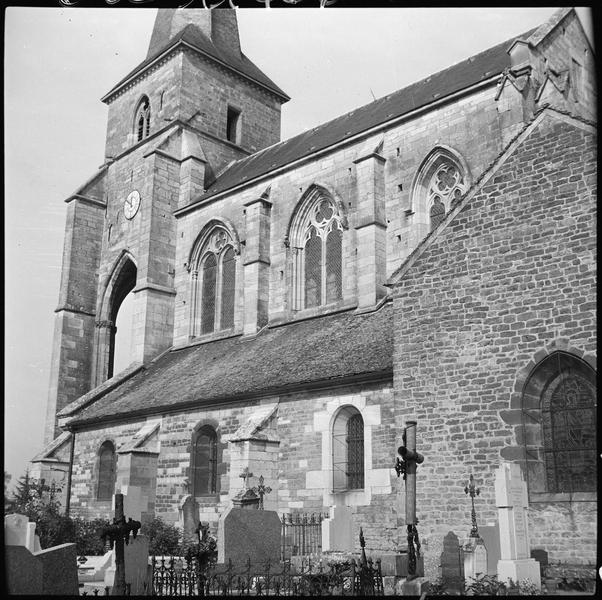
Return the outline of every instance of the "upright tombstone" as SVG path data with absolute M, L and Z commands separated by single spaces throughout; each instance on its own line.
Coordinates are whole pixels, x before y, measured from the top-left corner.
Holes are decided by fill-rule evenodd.
M 249 558 L 253 565 L 262 566 L 269 560 L 273 566 L 280 561 L 281 541 L 281 522 L 277 512 L 273 511 L 250 509 L 239 505 L 229 507 L 220 517 L 218 524 L 217 546 L 218 556 L 218 563 L 227 563 L 230 559 L 236 569 L 243 569 Z
M 350 552 L 354 551 L 353 530 L 352 511 L 350 507 L 342 505 L 337 505 L 329 508 L 329 517 L 321 521 L 322 545 L 322 551 L 339 551 Z
M 464 588 L 464 575 L 463 552 L 458 537 L 453 531 L 449 531 L 445 536 L 443 540 L 443 551 L 440 558 L 440 573 L 443 584 L 452 594 L 463 594 Z
M 516 583 L 528 580 L 538 588 L 541 589 L 540 564 L 530 557 L 530 549 L 527 519 L 528 498 L 526 484 L 523 479 L 519 464 L 503 462 L 497 470 L 495 482 L 496 504 L 498 508 L 500 541 L 500 559 L 498 563 L 498 579 L 503 582 L 510 580 Z
M 184 548 L 198 543 L 199 507 L 193 495 L 188 495 L 185 499 L 182 505 L 182 518 L 183 540 Z

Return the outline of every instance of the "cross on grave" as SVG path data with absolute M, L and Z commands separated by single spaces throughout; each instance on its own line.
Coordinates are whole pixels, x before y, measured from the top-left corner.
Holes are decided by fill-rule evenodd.
M 416 517 L 416 466 L 424 461 L 424 457 L 416 451 L 416 421 L 407 421 L 402 434 L 402 445 L 398 449 L 398 456 L 396 460 L 395 469 L 398 477 L 402 474 L 406 484 L 406 516 L 408 551 L 408 572 L 411 577 L 416 575 L 417 560 L 420 556 L 421 548 L 416 525 L 418 521 Z
M 480 494 L 480 489 L 476 487 L 474 483 L 474 479 L 471 473 L 469 479 L 469 483 L 464 489 L 465 493 L 471 497 L 472 506 L 471 517 L 472 523 L 472 527 L 469 535 L 473 538 L 479 538 L 478 528 L 476 518 L 476 514 L 474 504 L 474 498 Z
M 252 491 L 259 496 L 259 510 L 263 510 L 264 506 L 263 499 L 265 494 L 269 494 L 272 490 L 272 488 L 264 485 L 264 478 L 262 474 L 259 478 L 259 485 L 252 488 Z
M 248 490 L 248 479 L 252 477 L 253 477 L 253 473 L 249 472 L 248 466 L 244 468 L 243 472 L 238 476 L 243 479 L 243 488 L 244 490 Z

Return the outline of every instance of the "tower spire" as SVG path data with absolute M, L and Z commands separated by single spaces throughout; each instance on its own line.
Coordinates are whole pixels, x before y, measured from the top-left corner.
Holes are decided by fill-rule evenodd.
M 189 9 L 158 9 L 157 14 L 147 54 L 147 59 L 153 56 L 171 40 L 179 34 L 189 25 L 194 25 L 221 50 L 239 57 L 241 52 L 236 12 L 234 9 Z

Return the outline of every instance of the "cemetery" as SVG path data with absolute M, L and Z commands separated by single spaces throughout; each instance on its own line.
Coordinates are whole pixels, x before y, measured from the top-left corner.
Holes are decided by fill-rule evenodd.
M 240 476 L 245 484 L 219 519 L 216 531 L 199 519 L 199 504 L 189 494 L 183 502 L 179 525 L 181 544 L 162 555 L 151 552 L 141 521 L 143 505 L 137 488 L 114 494 L 112 522 L 97 532 L 106 551 L 102 556 L 78 556 L 74 542 L 41 549 L 35 523 L 18 514 L 5 515 L 5 543 L 8 590 L 13 594 L 86 595 L 236 596 L 241 595 L 293 596 L 300 595 L 316 596 L 329 595 L 353 596 L 480 595 L 587 593 L 593 591 L 593 581 L 584 581 L 577 572 L 573 581 L 558 581 L 548 569 L 545 553 L 531 551 L 527 514 L 526 486 L 519 464 L 503 462 L 495 471 L 495 499 L 498 521 L 479 525 L 475 503 L 481 492 L 471 473 L 464 490 L 471 503 L 471 520 L 464 531 L 451 531 L 444 537 L 439 562 L 439 579 L 430 582 L 424 575 L 424 558 L 418 528 L 416 489 L 420 485 L 419 466 L 427 459 L 416 450 L 416 423 L 408 420 L 393 468 L 397 474 L 405 512 L 404 544 L 395 555 L 371 555 L 361 527 L 358 540 L 353 539 L 350 507 L 333 507 L 328 514 L 308 515 L 281 514 L 264 508 L 264 499 L 272 490 L 259 475 L 257 487 L 248 485 L 253 476 L 247 467 Z

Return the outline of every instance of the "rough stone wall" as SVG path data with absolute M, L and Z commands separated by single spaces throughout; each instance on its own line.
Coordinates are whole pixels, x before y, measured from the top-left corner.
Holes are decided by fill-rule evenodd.
M 241 135 L 239 145 L 252 153 L 280 141 L 280 103 L 273 95 L 257 85 L 208 59 L 194 52 L 186 52 L 183 59 L 182 88 L 180 102 L 180 118 L 185 121 L 191 120 L 193 125 L 223 140 L 226 139 L 227 112 L 228 104 L 241 112 Z
M 245 241 L 244 203 L 260 197 L 270 185 L 271 223 L 269 282 L 269 321 L 285 320 L 294 316 L 291 307 L 291 274 L 292 262 L 289 249 L 284 244 L 295 208 L 311 184 L 323 185 L 343 204 L 347 213 L 349 227 L 344 236 L 344 250 L 343 305 L 354 305 L 358 302 L 357 258 L 372 250 L 363 247 L 355 228 L 358 224 L 358 199 L 367 193 L 358 179 L 358 165 L 353 162 L 372 153 L 383 139 L 383 133 L 377 133 L 313 159 L 238 192 L 211 200 L 178 217 L 178 242 L 175 283 L 177 291 L 174 342 L 178 344 L 186 343 L 189 330 L 190 275 L 182 267 L 198 234 L 206 223 L 213 218 L 227 218 L 234 224 L 241 239 Z M 436 146 L 450 146 L 459 152 L 467 162 L 472 180 L 476 179 L 502 149 L 502 126 L 494 99 L 496 87 L 491 86 L 447 104 L 395 126 L 384 132 L 384 143 L 381 154 L 386 160 L 384 167 L 384 222 L 386 226 L 386 276 L 390 275 L 428 233 L 429 223 L 418 223 L 404 212 L 411 207 L 412 184 L 426 155 Z M 242 306 L 243 289 L 237 289 L 237 302 Z M 319 314 L 320 309 L 311 309 L 308 314 Z M 237 328 L 242 326 L 242 315 L 237 322 Z M 243 261 L 245 250 L 243 246 L 240 254 Z
M 135 144 L 134 129 L 135 112 L 141 99 L 145 94 L 149 99 L 151 115 L 150 120 L 150 135 L 164 127 L 167 122 L 163 119 L 175 119 L 179 117 L 181 88 L 182 53 L 174 53 L 157 64 L 157 68 L 147 70 L 139 80 L 110 100 L 109 105 L 105 153 L 106 157 L 116 157 Z
M 548 113 L 511 155 L 402 276 L 395 293 L 395 342 L 394 373 L 398 427 L 412 417 L 418 421 L 418 447 L 426 458 L 419 470 L 418 515 L 426 553 L 438 557 L 441 539 L 450 529 L 461 535 L 470 529 L 470 505 L 462 488 L 472 472 L 481 490 L 477 508 L 480 523 L 495 520 L 494 471 L 501 459 L 502 448 L 517 445 L 513 429 L 500 418 L 500 411 L 510 408 L 510 398 L 516 387 L 517 374 L 539 351 L 560 339 L 568 339 L 573 347 L 595 355 L 595 240 L 596 169 L 595 140 L 590 127 L 556 113 Z M 595 501 L 533 505 L 530 514 L 532 546 L 548 550 L 550 561 L 594 563 Z
M 149 511 L 174 524 L 180 519 L 182 503 L 189 493 L 191 444 L 194 428 L 207 423 L 215 427 L 218 435 L 218 494 L 197 498 L 200 508 L 200 518 L 216 528 L 219 515 L 228 505 L 230 499 L 242 486 L 236 470 L 247 459 L 255 476 L 248 485 L 255 486 L 262 474 L 273 491 L 266 498 L 266 506 L 279 512 L 323 513 L 336 502 L 344 502 L 353 507 L 354 539 L 359 549 L 359 526 L 363 527 L 368 548 L 377 551 L 391 551 L 397 543 L 396 535 L 398 524 L 396 518 L 399 482 L 392 468 L 395 450 L 400 441 L 392 416 L 394 398 L 391 384 L 385 382 L 345 387 L 309 393 L 297 393 L 252 402 L 231 404 L 163 416 L 159 434 L 160 454 L 146 465 L 135 452 L 127 455 L 117 453 L 117 489 L 124 482 L 141 487 L 150 498 Z M 76 436 L 71 502 L 72 514 L 88 517 L 108 516 L 112 510 L 110 501 L 96 501 L 98 478 L 98 450 L 104 441 L 111 440 L 118 451 L 143 426 L 142 421 L 78 432 Z M 333 418 L 339 408 L 349 405 L 356 406 L 362 414 L 366 428 L 364 453 L 366 458 L 365 490 L 338 494 L 336 500 L 332 493 L 332 455 L 330 445 Z M 278 403 L 278 414 L 269 427 L 270 438 L 278 439 L 280 444 L 253 442 L 248 453 L 238 451 L 228 440 L 265 403 Z M 266 460 L 276 456 L 275 472 L 267 473 L 271 468 L 261 457 L 264 451 Z M 149 471 L 156 468 L 154 477 Z
M 101 446 L 105 441 L 111 441 L 117 450 L 135 434 L 142 427 L 143 421 L 125 424 L 112 424 L 92 430 L 80 431 L 75 434 L 74 460 L 72 474 L 70 510 L 71 516 L 81 516 L 89 519 L 99 517 L 108 518 L 113 516 L 111 505 L 111 500 L 97 500 L 98 482 L 98 453 Z M 119 472 L 119 454 L 117 454 L 117 472 Z
M 576 15 L 572 14 L 568 16 L 541 42 L 537 48 L 540 59 L 539 69 L 542 74 L 545 68 L 552 68 L 558 72 L 569 71 L 570 83 L 569 92 L 566 96 L 567 108 L 571 113 L 595 120 L 597 102 L 596 67 L 595 67 L 593 51 L 589 44 Z M 577 75 L 573 61 L 577 63 L 581 71 L 580 75 Z

